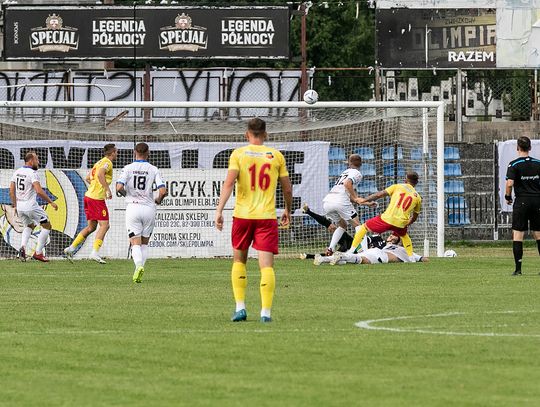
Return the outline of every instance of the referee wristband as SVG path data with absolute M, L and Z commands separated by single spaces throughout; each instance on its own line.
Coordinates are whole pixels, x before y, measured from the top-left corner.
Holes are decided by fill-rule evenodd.
M 512 195 L 505 195 L 505 199 L 508 201 L 511 201 L 512 199 Z

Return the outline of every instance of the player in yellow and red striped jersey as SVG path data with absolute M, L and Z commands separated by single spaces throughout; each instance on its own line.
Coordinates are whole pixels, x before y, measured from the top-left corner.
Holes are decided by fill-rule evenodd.
M 118 153 L 114 144 L 108 144 L 104 146 L 104 157 L 94 164 L 92 169 L 87 176 L 86 180 L 90 185 L 84 197 L 84 208 L 88 224 L 76 237 L 70 246 L 64 250 L 66 257 L 71 260 L 77 247 L 84 243 L 87 237 L 95 231 L 99 225 L 93 245 L 93 249 L 90 258 L 101 264 L 107 263 L 99 256 L 99 251 L 109 227 L 109 212 L 105 201 L 112 198 L 112 193 L 110 189 L 110 185 L 112 181 L 113 169 L 113 162 L 116 158 Z

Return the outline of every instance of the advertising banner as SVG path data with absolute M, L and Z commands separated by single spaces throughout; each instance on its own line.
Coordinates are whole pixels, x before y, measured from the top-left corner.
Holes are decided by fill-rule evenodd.
M 226 174 L 228 158 L 233 149 L 242 145 L 237 143 L 223 143 L 187 142 L 183 143 L 150 143 L 151 154 L 150 161 L 157 165 L 168 188 L 169 194 L 157 209 L 154 233 L 149 244 L 151 257 L 206 257 L 227 256 L 231 254 L 230 237 L 234 199 L 233 195 L 225 208 L 225 226 L 223 232 L 218 233 L 214 225 L 214 213 Z M 48 255 L 53 257 L 62 255 L 62 251 L 86 224 L 83 201 L 87 186 L 84 179 L 94 162 L 101 158 L 103 142 L 58 141 L 4 141 L 0 152 L 0 184 L 0 257 L 13 257 L 19 248 L 23 226 L 10 204 L 9 185 L 15 167 L 23 165 L 21 158 L 27 151 L 32 150 L 38 153 L 43 168 L 38 171 L 41 184 L 59 207 L 58 212 L 43 204 L 52 224 L 51 241 L 47 247 Z M 315 210 L 320 210 L 323 199 L 328 190 L 328 158 L 329 142 L 285 142 L 267 144 L 280 150 L 285 155 L 293 189 L 294 209 L 298 211 L 303 202 L 310 202 Z M 114 195 L 107 203 L 109 209 L 111 226 L 101 252 L 103 256 L 113 258 L 124 258 L 128 256 L 129 245 L 125 224 L 125 200 Z M 133 143 L 116 143 L 120 154 L 115 164 L 113 182 L 118 178 L 121 168 L 133 160 Z M 82 246 L 77 257 L 87 256 L 92 249 L 92 238 Z M 276 193 L 276 205 L 279 215 L 283 207 L 282 193 Z
M 494 9 L 377 9 L 377 52 L 378 64 L 385 68 L 443 68 L 496 67 L 496 14 Z
M 103 6 L 91 7 L 57 6 L 35 7 L 11 6 L 5 10 L 4 21 L 5 30 L 4 51 L 6 60 L 29 59 L 118 59 L 149 58 L 153 59 L 196 58 L 252 58 L 287 59 L 289 55 L 289 11 L 287 7 L 110 7 Z
M 499 171 L 499 195 L 500 207 L 502 212 L 512 212 L 512 205 L 507 205 L 504 198 L 505 192 L 506 175 L 509 163 L 518 157 L 517 152 L 517 140 L 508 140 L 510 141 L 499 142 L 498 145 Z M 540 159 L 540 140 L 531 140 L 531 147 L 530 156 Z

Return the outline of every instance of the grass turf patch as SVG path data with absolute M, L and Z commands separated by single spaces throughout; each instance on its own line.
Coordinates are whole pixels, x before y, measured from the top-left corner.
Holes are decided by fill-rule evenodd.
M 292 405 L 299 406 L 358 405 L 491 405 L 535 405 L 540 398 L 540 373 L 536 365 L 540 357 L 540 338 L 526 335 L 540 335 L 540 261 L 534 248 L 526 250 L 522 277 L 509 277 L 514 268 L 510 248 L 463 248 L 458 249 L 458 258 L 432 259 L 431 263 L 378 265 L 316 266 L 302 260 L 277 260 L 277 285 L 272 324 L 264 325 L 258 322 L 259 303 L 257 262 L 251 259 L 248 265 L 248 322 L 235 324 L 228 321 L 233 310 L 229 260 L 149 260 L 142 284 L 131 283 L 132 262 L 114 260 L 103 266 L 88 261 L 42 263 L 1 261 L 0 378 L 0 405 Z M 420 318 L 376 323 L 380 326 L 441 331 L 489 332 L 525 335 L 510 337 L 480 337 L 362 330 L 354 326 L 357 320 L 461 312 L 448 318 Z

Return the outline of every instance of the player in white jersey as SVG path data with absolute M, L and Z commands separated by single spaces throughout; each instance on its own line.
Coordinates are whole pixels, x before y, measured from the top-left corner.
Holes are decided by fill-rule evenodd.
M 59 208 L 42 189 L 37 172 L 39 165 L 39 159 L 36 153 L 30 152 L 25 155 L 25 165 L 14 172 L 10 185 L 10 194 L 12 205 L 16 210 L 19 217 L 25 225 L 22 234 L 21 246 L 19 252 L 19 256 L 22 261 L 26 261 L 26 247 L 30 237 L 37 224 L 41 224 L 41 230 L 38 236 L 38 242 L 34 253 L 32 257 L 37 260 L 44 262 L 49 261 L 43 253 L 43 249 L 47 241 L 52 226 L 43 208 L 37 204 L 37 196 L 39 196 L 56 210 Z
M 357 213 L 352 203 L 356 202 L 360 199 L 357 195 L 355 187 L 363 178 L 359 170 L 362 163 L 361 157 L 357 154 L 352 154 L 348 159 L 349 168 L 344 171 L 326 196 L 323 201 L 323 207 L 326 215 L 337 227 L 333 233 L 330 244 L 327 250 L 327 255 L 331 255 L 335 250 L 336 246 L 346 231 L 348 221 L 355 228 L 355 232 L 359 229 L 360 225 Z
M 386 240 L 387 244 L 381 249 L 375 248 L 366 250 L 357 254 L 349 253 L 335 253 L 330 261 L 326 261 L 332 265 L 349 263 L 358 264 L 396 263 L 403 262 L 426 262 L 430 260 L 426 257 L 423 257 L 414 253 L 409 257 L 405 248 L 400 244 L 401 240 L 399 236 L 392 234 Z
M 158 169 L 147 161 L 149 156 L 149 146 L 145 143 L 139 143 L 134 147 L 135 161 L 123 168 L 121 175 L 116 184 L 117 193 L 126 197 L 126 226 L 131 245 L 132 257 L 135 264 L 135 271 L 133 277 L 133 282 L 140 283 L 144 271 L 144 267 L 148 254 L 148 243 L 153 230 L 155 221 L 156 205 L 160 204 L 167 194 L 167 190 Z M 155 199 L 153 190 L 155 184 L 159 194 Z

